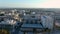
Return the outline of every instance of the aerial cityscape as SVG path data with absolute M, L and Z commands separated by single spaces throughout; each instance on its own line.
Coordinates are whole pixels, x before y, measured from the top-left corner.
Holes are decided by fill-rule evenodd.
M 4 9 L 0 9 L 0 34 L 57 34 L 58 33 L 59 34 L 60 32 L 60 12 L 58 10 L 60 9 L 55 9 L 49 8 L 51 9 L 45 8 L 46 9 L 42 8 L 38 9 L 30 8 L 8 8 Z M 56 13 L 56 11 L 57 11 L 57 12 Z
M 0 34 L 60 34 L 60 0 L 0 0 Z

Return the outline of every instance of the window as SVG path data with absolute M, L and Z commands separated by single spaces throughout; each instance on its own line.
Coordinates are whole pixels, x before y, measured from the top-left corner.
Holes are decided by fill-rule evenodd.
M 35 18 L 35 16 L 30 16 L 33 18 Z

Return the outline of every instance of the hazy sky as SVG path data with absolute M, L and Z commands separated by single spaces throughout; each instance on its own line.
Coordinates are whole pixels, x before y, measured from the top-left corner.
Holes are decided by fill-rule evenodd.
M 0 6 L 1 8 L 6 7 L 4 8 L 9 7 L 16 8 L 14 7 L 21 8 L 60 8 L 60 0 L 0 0 Z

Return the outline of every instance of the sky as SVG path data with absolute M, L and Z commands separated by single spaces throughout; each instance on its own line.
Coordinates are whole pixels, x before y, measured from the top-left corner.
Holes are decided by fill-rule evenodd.
M 10 8 L 60 8 L 60 0 L 0 0 L 0 8 L 7 8 L 5 7 Z

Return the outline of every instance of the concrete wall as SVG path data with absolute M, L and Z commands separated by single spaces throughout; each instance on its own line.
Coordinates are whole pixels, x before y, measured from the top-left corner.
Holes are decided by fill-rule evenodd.
M 50 16 L 43 15 L 42 17 L 41 15 L 41 18 L 43 26 L 48 28 L 51 29 L 53 28 L 53 25 L 54 21 L 53 23 L 54 20 L 55 19 Z

